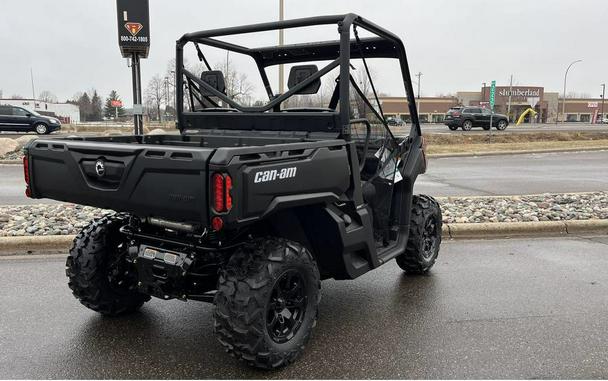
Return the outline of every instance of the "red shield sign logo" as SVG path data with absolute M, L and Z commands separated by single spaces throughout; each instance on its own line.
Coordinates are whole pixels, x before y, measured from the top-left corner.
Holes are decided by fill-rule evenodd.
M 125 28 L 130 32 L 132 36 L 136 36 L 140 31 L 142 28 L 143 30 L 143 25 L 140 23 L 131 22 L 127 22 L 125 25 Z

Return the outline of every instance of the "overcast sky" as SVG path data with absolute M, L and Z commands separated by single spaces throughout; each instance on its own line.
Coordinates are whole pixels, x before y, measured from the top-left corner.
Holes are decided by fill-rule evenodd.
M 562 91 L 564 70 L 570 62 L 577 59 L 584 60 L 571 69 L 568 79 L 568 90 L 597 97 L 601 91 L 600 83 L 608 82 L 608 46 L 604 43 L 607 33 L 608 1 L 604 0 L 360 0 L 286 0 L 286 18 L 355 12 L 396 33 L 405 43 L 412 73 L 422 71 L 422 96 L 430 96 L 465 90 L 479 90 L 481 83 L 495 79 L 498 85 L 508 85 L 510 73 L 514 75 L 514 84 L 544 86 L 546 91 Z M 131 104 L 131 73 L 117 46 L 116 5 L 114 0 L 0 0 L 0 87 L 5 98 L 16 94 L 31 98 L 30 68 L 33 68 L 36 91 L 49 90 L 63 100 L 72 97 L 76 92 L 96 88 L 104 97 L 115 88 L 127 103 Z M 278 0 L 237 1 L 233 0 L 150 0 L 151 34 L 151 48 L 149 58 L 142 61 L 142 78 L 145 85 L 155 73 L 164 73 L 169 59 L 173 57 L 175 40 L 185 32 L 274 20 L 278 19 Z M 312 35 L 306 32 L 289 31 L 286 35 L 286 43 L 302 41 Z M 276 43 L 276 34 L 257 37 L 260 46 Z M 390 85 L 392 76 L 381 72 L 378 81 Z M 209 61 L 217 62 L 224 57 L 210 51 Z M 331 28 L 321 39 L 332 39 L 336 36 Z

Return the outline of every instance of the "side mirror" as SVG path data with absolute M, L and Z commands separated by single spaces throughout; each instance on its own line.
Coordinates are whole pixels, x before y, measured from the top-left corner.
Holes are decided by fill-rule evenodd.
M 32 114 L 31 113 L 27 113 L 26 116 L 28 117 L 32 117 Z

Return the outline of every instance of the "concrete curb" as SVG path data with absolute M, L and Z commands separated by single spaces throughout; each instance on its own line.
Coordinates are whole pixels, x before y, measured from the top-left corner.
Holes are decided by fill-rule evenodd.
M 0 164 L 9 165 L 22 165 L 22 160 L 0 160 Z
M 5 237 L 0 237 L 0 256 L 5 256 L 9 255 L 38 253 L 42 252 L 46 253 L 51 252 L 61 252 L 65 253 L 71 246 L 75 235 L 55 235 L 53 236 L 27 236 Z
M 483 239 L 513 237 L 535 237 L 558 236 L 580 234 L 608 234 L 608 220 L 573 220 L 569 221 L 529 222 L 494 223 L 461 223 L 443 224 L 443 238 L 458 239 Z M 75 235 L 60 235 L 56 236 L 36 236 L 0 237 L 0 256 L 13 256 L 17 255 L 58 252 L 65 255 L 71 246 Z
M 475 223 L 461 223 L 443 224 L 443 231 L 444 237 L 448 237 L 452 239 L 476 239 L 491 238 L 545 236 L 556 236 L 572 234 L 608 234 L 608 220 L 567 220 L 563 221 L 531 222 Z
M 528 150 L 508 151 L 499 151 L 477 152 L 446 153 L 440 154 L 428 154 L 427 157 L 432 158 L 443 158 L 460 157 L 483 156 L 490 156 L 513 155 L 525 154 L 546 153 L 573 152 L 600 151 L 608 150 L 608 147 L 590 147 L 588 148 L 582 147 L 580 148 L 569 148 L 547 149 Z

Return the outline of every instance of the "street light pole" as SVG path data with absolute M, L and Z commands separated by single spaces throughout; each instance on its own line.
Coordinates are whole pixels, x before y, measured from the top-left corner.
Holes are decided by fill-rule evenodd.
M 575 63 L 583 61 L 580 59 L 572 62 L 567 68 L 565 72 L 564 81 L 563 95 L 562 106 L 562 123 L 566 122 L 565 121 L 565 109 L 566 93 L 567 75 L 569 70 Z
M 279 68 L 279 93 L 282 94 L 284 93 L 284 65 L 280 63 Z M 282 21 L 284 20 L 284 0 L 279 0 L 279 20 Z M 283 46 L 284 44 L 284 31 L 283 29 L 279 29 L 279 46 Z
M 420 94 L 421 80 L 421 76 L 424 75 L 420 72 L 419 72 L 415 75 L 418 79 L 417 86 L 417 113 L 420 114 Z
M 604 112 L 604 108 L 605 90 L 605 84 L 602 84 L 602 94 L 601 99 L 602 97 L 601 106 L 601 118 L 600 123 L 603 124 L 604 122 L 605 117 Z

